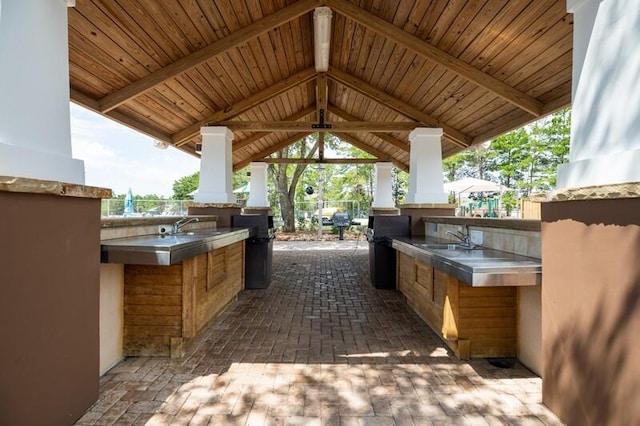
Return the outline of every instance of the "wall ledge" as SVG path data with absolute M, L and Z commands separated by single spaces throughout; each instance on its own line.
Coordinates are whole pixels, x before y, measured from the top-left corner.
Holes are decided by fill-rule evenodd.
M 101 188 L 63 182 L 8 176 L 0 176 L 0 191 L 8 192 L 37 194 L 67 197 L 102 199 L 111 198 L 112 194 L 111 189 Z
M 553 202 L 572 201 L 585 200 L 616 199 L 640 198 L 640 182 L 630 182 L 625 183 L 569 188 L 559 189 L 548 194 L 547 198 L 544 202 Z
M 424 222 L 431 223 L 442 223 L 465 226 L 470 226 L 496 228 L 529 231 L 541 231 L 541 224 L 540 220 L 524 219 L 511 219 L 489 218 L 458 217 L 450 216 L 427 216 L 422 218 Z

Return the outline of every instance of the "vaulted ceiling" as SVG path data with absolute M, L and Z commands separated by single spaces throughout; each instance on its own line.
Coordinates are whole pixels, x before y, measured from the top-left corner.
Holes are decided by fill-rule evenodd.
M 409 162 L 408 133 L 415 127 L 443 127 L 442 150 L 445 157 L 474 144 L 481 143 L 570 104 L 571 96 L 572 15 L 565 12 L 565 1 L 552 0 L 391 1 L 387 0 L 215 0 L 77 0 L 76 7 L 69 9 L 69 43 L 71 100 L 195 156 L 201 125 L 227 125 L 234 131 L 233 154 L 234 170 L 271 155 L 308 134 L 318 131 L 320 109 L 329 128 L 323 129 L 385 161 L 390 161 L 407 171 Z M 318 73 L 314 67 L 313 11 L 318 6 L 329 6 L 333 13 L 329 71 Z

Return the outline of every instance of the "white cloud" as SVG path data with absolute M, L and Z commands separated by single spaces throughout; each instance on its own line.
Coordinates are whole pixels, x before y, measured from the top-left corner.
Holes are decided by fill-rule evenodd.
M 85 161 L 85 181 L 86 185 L 110 188 L 117 194 L 126 193 L 129 187 L 136 195 L 154 194 L 168 196 L 172 196 L 172 185 L 175 180 L 199 170 L 199 159 L 172 148 L 161 150 L 153 147 L 153 139 L 76 105 L 71 103 L 71 125 L 73 157 Z

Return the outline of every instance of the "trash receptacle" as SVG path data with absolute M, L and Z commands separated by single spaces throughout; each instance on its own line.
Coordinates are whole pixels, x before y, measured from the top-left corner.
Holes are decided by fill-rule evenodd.
M 265 215 L 234 215 L 232 218 L 232 227 L 250 227 L 250 236 L 245 243 L 245 289 L 265 289 L 271 284 L 272 270 L 273 244 L 274 234 L 273 217 Z
M 405 215 L 395 216 L 376 215 L 369 217 L 369 224 L 367 230 L 367 239 L 369 243 L 369 251 L 370 279 L 373 286 L 380 289 L 396 289 L 396 250 L 392 248 L 391 243 L 392 236 L 405 237 L 410 236 L 410 217 Z

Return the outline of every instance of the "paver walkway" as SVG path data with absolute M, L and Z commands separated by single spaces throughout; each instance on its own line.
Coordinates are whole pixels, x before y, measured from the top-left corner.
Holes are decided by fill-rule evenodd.
M 361 241 L 357 249 L 354 242 L 300 243 L 276 241 L 272 284 L 268 290 L 242 291 L 238 301 L 205 330 L 183 359 L 177 360 L 159 357 L 128 358 L 102 378 L 99 401 L 79 420 L 77 424 L 154 424 L 345 425 L 519 424 L 532 425 L 562 424 L 541 403 L 541 380 L 520 365 L 510 369 L 495 368 L 483 359 L 464 363 L 451 356 L 444 345 L 406 305 L 399 292 L 374 289 L 368 281 L 367 245 Z

